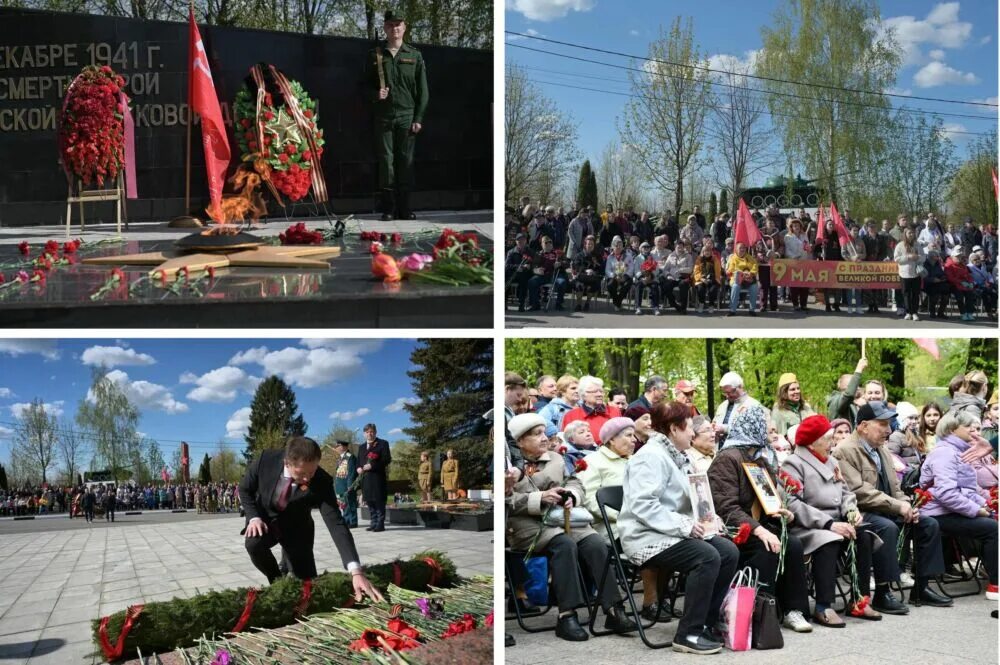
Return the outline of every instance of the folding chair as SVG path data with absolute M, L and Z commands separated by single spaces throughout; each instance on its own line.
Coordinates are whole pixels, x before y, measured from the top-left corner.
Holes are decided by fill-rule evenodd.
M 514 616 L 520 628 L 526 632 L 531 633 L 535 633 L 551 631 L 555 630 L 556 624 L 533 628 L 529 627 L 524 623 L 524 619 L 530 619 L 544 616 L 555 606 L 548 604 L 542 607 L 537 612 L 523 613 L 515 600 L 513 603 L 514 609 Z M 505 561 L 505 579 L 511 598 L 516 598 L 516 591 L 511 577 L 507 570 Z M 581 572 L 580 580 L 581 585 L 585 592 L 589 594 L 589 588 Z M 526 553 L 512 550 L 507 550 L 511 554 L 523 558 Z M 587 602 L 584 606 L 589 613 L 592 606 L 591 602 Z M 551 589 L 546 597 L 551 599 Z M 534 556 L 546 557 L 548 555 L 542 554 Z M 510 616 L 505 616 L 505 620 L 510 620 Z M 589 618 L 583 621 L 589 621 Z
M 955 598 L 977 595 L 983 591 L 983 585 L 978 576 L 978 570 L 982 564 L 982 551 L 972 539 L 949 536 L 942 536 L 942 547 L 946 548 L 950 546 L 962 574 L 956 579 L 945 581 L 942 576 L 937 576 L 935 583 L 942 594 L 948 597 Z M 962 582 L 975 582 L 975 590 L 956 593 L 946 591 L 943 586 Z M 975 565 L 973 565 L 969 551 L 970 544 L 973 550 L 978 549 L 979 556 Z
M 847 551 L 843 551 L 838 557 L 837 570 L 835 581 L 834 603 L 831 607 L 835 612 L 842 613 L 849 608 L 852 591 Z M 815 587 L 811 569 L 812 561 L 811 555 L 807 555 L 806 565 L 807 569 L 807 594 L 815 600 Z
M 652 627 L 659 620 L 660 604 L 657 604 L 657 613 L 653 621 L 647 625 L 643 625 L 641 616 L 631 591 L 640 573 L 641 568 L 623 559 L 607 513 L 607 508 L 620 511 L 623 500 L 623 486 L 612 486 L 599 489 L 596 497 L 602 520 L 610 542 L 609 555 L 614 565 L 614 572 L 618 587 L 625 595 L 640 638 L 646 646 L 652 649 L 659 649 L 672 646 L 672 641 L 653 643 L 646 635 L 646 629 Z M 599 636 L 618 633 L 606 630 L 598 631 L 595 627 L 597 617 L 598 605 L 596 601 L 591 611 L 589 630 L 592 635 Z M 598 589 L 603 587 L 611 567 L 607 566 L 602 574 Z M 671 607 L 676 607 L 676 592 L 671 600 Z

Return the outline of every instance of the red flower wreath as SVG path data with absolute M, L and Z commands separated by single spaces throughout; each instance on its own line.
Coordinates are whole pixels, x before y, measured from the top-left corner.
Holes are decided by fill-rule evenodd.
M 106 179 L 115 180 L 124 165 L 124 109 L 119 101 L 124 85 L 124 79 L 107 66 L 87 66 L 74 81 L 67 92 L 66 103 L 60 116 L 59 131 L 59 149 L 62 161 L 68 171 L 80 178 L 86 186 L 95 181 L 101 187 Z

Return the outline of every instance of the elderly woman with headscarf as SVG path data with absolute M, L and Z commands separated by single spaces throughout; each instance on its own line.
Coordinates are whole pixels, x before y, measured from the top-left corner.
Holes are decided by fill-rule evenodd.
M 643 568 L 672 570 L 686 574 L 684 614 L 680 620 L 673 641 L 674 651 L 700 654 L 717 653 L 722 647 L 720 635 L 716 630 L 721 604 L 736 568 L 738 553 L 732 542 L 719 536 L 705 540 L 706 524 L 695 520 L 689 489 L 690 464 L 684 453 L 693 440 L 692 421 L 688 406 L 675 401 L 659 403 L 653 407 L 652 417 L 654 432 L 645 446 L 627 464 L 623 481 L 623 505 L 618 517 L 618 527 L 623 551 L 632 563 Z
M 976 430 L 981 421 L 968 410 L 951 411 L 941 418 L 937 427 L 938 444 L 927 456 L 921 468 L 920 486 L 931 491 L 932 498 L 921 510 L 922 515 L 934 517 L 943 535 L 975 540 L 981 549 L 980 559 L 988 574 L 987 599 L 995 601 L 998 597 L 998 531 L 994 513 L 987 507 L 987 500 L 979 490 L 975 468 L 962 458 L 975 443 L 983 443 Z
M 788 372 L 781 374 L 779 379 L 776 398 L 771 413 L 771 419 L 779 435 L 784 436 L 792 426 L 796 425 L 815 413 L 811 406 L 804 399 L 799 382 L 795 374 Z
M 590 525 L 573 527 L 568 533 L 560 526 L 545 526 L 539 531 L 544 516 L 552 507 L 582 505 L 584 498 L 583 486 L 576 477 L 568 477 L 561 456 L 546 449 L 545 421 L 533 412 L 512 417 L 506 425 L 524 458 L 524 473 L 506 500 L 507 507 L 506 542 L 514 550 L 528 550 L 534 541 L 534 553 L 548 555 L 553 587 L 559 612 L 555 633 L 557 637 L 571 641 L 585 641 L 589 636 L 579 623 L 575 608 L 588 604 L 588 594 L 580 585 L 581 565 L 586 568 L 593 580 L 599 581 L 608 564 L 607 544 Z M 607 615 L 605 627 L 618 632 L 634 630 L 636 626 L 625 614 L 613 575 L 609 575 L 599 592 L 600 602 Z
M 860 526 L 862 519 L 855 497 L 845 483 L 836 459 L 829 456 L 834 431 L 825 415 L 814 415 L 805 419 L 796 431 L 794 452 L 782 465 L 782 470 L 803 485 L 802 493 L 792 507 L 795 518 L 789 533 L 801 539 L 804 553 L 812 556 L 812 572 L 816 602 L 813 618 L 814 624 L 841 629 L 846 624 L 831 607 L 834 600 L 838 558 L 852 540 L 856 543 L 856 564 L 858 596 L 852 599 L 852 616 L 868 620 L 880 620 L 882 615 L 860 600 L 870 594 L 871 556 L 872 550 L 883 543 L 872 532 Z
M 796 495 L 787 496 L 788 509 L 782 508 L 770 515 L 766 515 L 743 465 L 757 466 L 771 481 L 780 495 L 784 495 L 777 478 L 776 457 L 768 438 L 767 414 L 761 405 L 753 405 L 737 413 L 730 424 L 728 437 L 709 469 L 708 475 L 717 514 L 724 520 L 727 526 L 737 528 L 744 523 L 750 524 L 752 536 L 740 548 L 740 566 L 750 565 L 758 570 L 760 585 L 774 595 L 784 614 L 783 625 L 797 632 L 812 632 L 812 627 L 805 617 L 809 611 L 802 540 L 792 534 L 788 535 L 782 575 L 778 575 L 781 523 L 779 517 L 783 516 L 793 525 Z
M 833 429 L 832 446 L 834 448 L 842 441 L 848 438 L 852 431 L 851 422 L 844 418 L 838 418 L 831 421 L 831 428 Z

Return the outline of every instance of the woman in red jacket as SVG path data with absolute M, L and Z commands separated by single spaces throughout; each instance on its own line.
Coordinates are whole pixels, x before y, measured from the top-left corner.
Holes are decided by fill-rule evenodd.
M 966 258 L 962 247 L 957 246 L 951 250 L 949 259 L 945 262 L 944 271 L 956 301 L 963 321 L 971 321 L 975 319 L 973 314 L 975 299 L 974 284 L 971 272 L 966 263 Z

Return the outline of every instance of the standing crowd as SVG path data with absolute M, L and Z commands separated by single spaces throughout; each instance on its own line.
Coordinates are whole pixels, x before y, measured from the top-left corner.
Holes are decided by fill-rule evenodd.
M 188 509 L 203 513 L 227 513 L 240 511 L 240 502 L 236 484 L 223 482 L 166 484 L 158 485 L 117 484 L 108 482 L 87 484 L 76 486 L 53 486 L 13 488 L 7 491 L 0 490 L 0 516 L 24 516 L 54 513 L 68 513 L 70 518 L 84 515 L 90 522 L 91 513 L 103 512 L 110 519 L 116 511 Z

